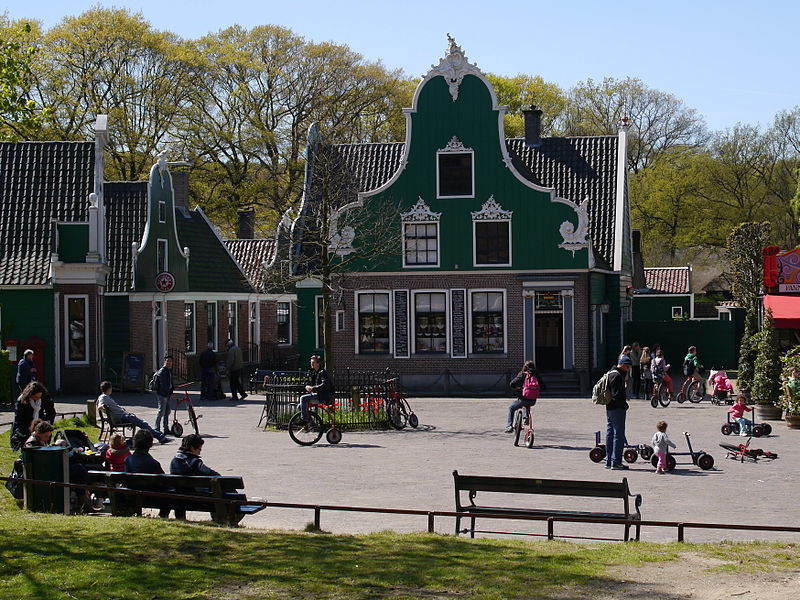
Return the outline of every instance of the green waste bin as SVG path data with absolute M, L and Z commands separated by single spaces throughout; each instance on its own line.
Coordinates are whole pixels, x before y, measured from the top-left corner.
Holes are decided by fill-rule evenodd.
M 22 452 L 22 456 L 25 478 L 38 480 L 69 483 L 69 449 L 61 446 L 48 446 L 46 447 L 24 448 Z M 70 490 L 66 487 L 60 487 L 54 488 L 54 498 L 51 499 L 50 486 L 26 483 L 24 487 L 24 505 L 27 510 L 41 512 L 50 512 L 53 501 L 53 512 L 69 514 L 70 504 Z

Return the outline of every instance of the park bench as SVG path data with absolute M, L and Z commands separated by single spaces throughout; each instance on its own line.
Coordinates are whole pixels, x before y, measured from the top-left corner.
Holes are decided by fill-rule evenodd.
M 226 525 L 235 525 L 245 516 L 259 512 L 266 505 L 257 502 L 247 503 L 246 495 L 238 491 L 244 488 L 242 477 L 233 476 L 187 476 L 163 474 L 145 474 L 99 471 L 89 471 L 89 483 L 107 486 L 111 514 L 117 516 L 128 516 L 141 513 L 142 508 L 149 508 L 205 512 L 209 512 L 214 522 Z M 145 491 L 184 496 L 170 498 L 120 492 L 114 491 L 120 489 Z M 243 504 L 224 503 L 225 500 L 242 500 Z
M 641 520 L 640 507 L 642 500 L 641 494 L 631 495 L 626 477 L 620 482 L 590 481 L 460 475 L 457 471 L 453 471 L 455 490 L 455 498 L 456 510 L 471 521 L 469 529 L 460 530 L 461 516 L 456 517 L 456 534 L 469 532 L 474 538 L 476 515 L 511 515 L 585 517 L 624 521 Z M 610 498 L 620 498 L 623 502 L 623 512 L 615 512 L 585 511 L 485 505 L 474 503 L 478 492 L 513 494 Z M 630 524 L 624 522 L 624 540 L 629 541 Z M 468 503 L 462 503 L 462 492 L 468 492 Z M 640 540 L 640 525 L 636 524 L 636 540 Z M 548 537 L 552 539 L 552 524 L 548 528 Z M 633 497 L 633 504 L 628 500 Z

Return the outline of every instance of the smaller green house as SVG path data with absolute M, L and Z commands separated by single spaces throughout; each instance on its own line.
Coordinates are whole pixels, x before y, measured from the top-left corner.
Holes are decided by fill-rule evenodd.
M 685 320 L 694 318 L 694 295 L 691 289 L 691 264 L 684 267 L 660 267 L 644 269 L 645 287 L 633 290 L 632 319 L 636 321 L 662 321 Z

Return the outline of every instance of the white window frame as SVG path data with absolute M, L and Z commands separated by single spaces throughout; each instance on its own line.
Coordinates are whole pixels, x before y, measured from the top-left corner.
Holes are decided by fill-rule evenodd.
M 445 356 L 450 358 L 452 340 L 450 295 L 449 289 L 415 289 L 411 291 L 410 304 L 411 318 L 410 355 L 424 357 L 426 356 L 439 357 Z M 416 305 L 416 295 L 424 293 L 443 293 L 445 296 L 446 345 L 443 353 L 416 353 L 416 322 L 417 318 Z
M 195 301 L 189 300 L 184 300 L 184 345 L 185 343 L 185 338 L 186 328 L 185 315 L 186 305 L 192 305 L 192 350 L 185 350 L 187 355 L 193 355 L 197 353 L 197 324 L 196 305 Z
M 250 339 L 248 341 L 249 344 L 253 344 L 260 345 L 260 318 L 259 303 L 256 301 L 248 301 L 248 319 Z
M 436 199 L 462 199 L 475 198 L 475 161 L 474 150 L 470 149 L 466 149 L 457 151 L 439 150 L 436 153 Z M 471 184 L 472 192 L 470 195 L 450 196 L 442 196 L 440 189 L 440 168 L 439 157 L 442 155 L 455 155 L 458 154 L 469 154 L 471 158 L 471 173 L 472 177 Z
M 500 356 L 508 353 L 508 331 L 507 320 L 508 316 L 507 303 L 507 290 L 500 288 L 476 288 L 467 290 L 468 297 L 467 302 L 468 312 L 467 325 L 469 333 L 468 336 L 468 349 L 467 356 L 483 357 Z M 473 293 L 502 293 L 503 322 L 503 352 L 493 352 L 477 353 L 473 351 Z
M 69 295 L 64 295 L 64 329 L 65 351 L 64 357 L 65 361 L 65 365 L 88 365 L 90 362 L 90 352 L 89 299 L 89 295 L 85 294 L 71 294 Z M 69 301 L 72 299 L 84 299 L 84 333 L 85 353 L 86 359 L 82 361 L 74 361 L 69 359 L 69 344 L 71 339 L 71 335 L 69 325 Z
M 217 303 L 216 301 L 207 301 L 206 308 L 206 330 L 208 333 L 208 316 L 213 313 L 214 317 L 214 326 L 212 336 L 207 342 L 213 342 L 214 351 L 219 351 L 218 336 L 218 316 L 219 318 Z
M 436 268 L 440 267 L 441 259 L 441 239 L 439 221 L 409 221 L 401 222 L 401 241 L 403 268 L 418 268 L 422 269 L 431 268 Z M 406 234 L 405 230 L 407 225 L 427 225 L 432 223 L 436 225 L 437 255 L 437 259 L 435 264 L 410 264 L 406 262 Z
M 278 318 L 278 304 L 288 304 L 288 321 L 287 319 L 288 331 L 287 342 L 279 342 L 278 345 L 281 346 L 288 346 L 292 345 L 292 305 L 290 301 L 280 300 L 276 302 L 276 335 L 277 337 L 278 325 L 279 325 Z
M 226 309 L 226 332 L 230 340 L 232 338 L 234 342 L 238 347 L 239 343 L 238 316 L 238 301 L 228 301 Z M 230 306 L 234 304 L 234 322 L 233 327 L 234 337 L 230 338 Z
M 512 221 L 509 219 L 494 219 L 490 220 L 473 220 L 472 235 L 472 243 L 473 251 L 472 255 L 474 267 L 490 268 L 497 267 L 509 267 L 513 264 L 512 247 Z M 476 227 L 478 223 L 508 223 L 508 263 L 477 263 L 477 234 Z
M 159 273 L 164 272 L 169 272 L 169 265 L 168 240 L 160 238 L 158 238 L 156 247 L 157 249 L 157 270 Z M 162 271 L 161 267 L 161 261 L 158 260 L 161 255 L 162 242 L 163 244 L 163 263 L 164 267 Z
M 354 299 L 355 303 L 353 312 L 355 316 L 354 321 L 354 354 L 360 356 L 392 356 L 392 350 L 394 347 L 394 320 L 392 291 L 387 289 L 367 289 L 356 291 Z M 389 334 L 389 347 L 387 352 L 369 352 L 362 354 L 360 352 L 360 295 L 384 294 L 388 296 Z M 339 312 L 345 311 L 337 311 L 337 317 Z
M 166 223 L 166 201 L 159 201 L 158 206 L 158 219 L 159 223 Z M 163 219 L 162 217 L 163 214 Z
M 337 310 L 335 316 L 335 331 L 338 332 L 344 331 L 345 327 L 345 310 Z M 390 336 L 391 338 L 391 331 Z
M 671 318 L 674 319 L 681 319 L 683 318 L 684 310 L 682 306 L 672 306 L 671 309 Z M 677 315 L 676 317 L 676 313 L 677 311 Z

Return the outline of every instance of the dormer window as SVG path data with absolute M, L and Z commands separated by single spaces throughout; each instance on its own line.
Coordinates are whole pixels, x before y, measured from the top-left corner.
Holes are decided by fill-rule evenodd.
M 474 154 L 472 148 L 466 148 L 458 137 L 454 136 L 447 145 L 437 151 L 437 198 L 474 198 Z

